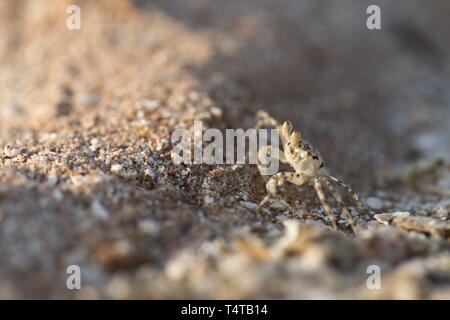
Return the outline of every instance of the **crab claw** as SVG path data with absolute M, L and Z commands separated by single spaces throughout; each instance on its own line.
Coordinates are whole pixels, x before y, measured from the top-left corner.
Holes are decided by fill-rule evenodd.
M 261 110 L 257 112 L 256 117 L 260 119 L 268 118 L 269 116 L 267 112 L 262 110 Z
M 298 144 L 301 138 L 301 136 L 300 132 L 296 132 L 298 131 L 295 132 L 294 131 L 290 137 L 290 140 L 291 144 L 295 146 L 296 145 Z

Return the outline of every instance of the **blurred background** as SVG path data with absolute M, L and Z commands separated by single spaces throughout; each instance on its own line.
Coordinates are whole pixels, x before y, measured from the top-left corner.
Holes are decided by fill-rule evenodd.
M 0 146 L 13 143 L 35 155 L 44 150 L 55 153 L 64 153 L 64 147 L 72 148 L 63 162 L 61 173 L 48 164 L 3 159 L 1 199 L 4 217 L 15 215 L 15 222 L 2 229 L 3 257 L 11 257 L 10 266 L 2 260 L 0 275 L 19 278 L 33 270 L 39 274 L 30 296 L 59 296 L 61 291 L 47 281 L 51 270 L 60 270 L 64 260 L 58 253 L 72 251 L 69 260 L 81 255 L 85 261 L 95 260 L 98 239 L 85 241 L 86 248 L 95 242 L 95 249 L 78 249 L 73 240 L 88 229 L 62 235 L 67 222 L 53 217 L 52 212 L 82 212 L 91 205 L 92 191 L 72 191 L 64 196 L 66 200 L 57 202 L 45 183 L 54 176 L 65 191 L 63 182 L 70 179 L 81 164 L 74 159 L 88 147 L 92 139 L 103 137 L 106 144 L 127 150 L 150 139 L 168 138 L 170 131 L 206 114 L 208 125 L 219 129 L 253 127 L 255 113 L 263 108 L 280 121 L 291 120 L 304 137 L 317 147 L 331 171 L 353 186 L 364 195 L 371 195 L 377 190 L 400 190 L 399 184 L 390 184 L 389 177 L 416 163 L 433 164 L 435 160 L 448 161 L 450 154 L 450 49 L 449 34 L 450 1 L 400 0 L 395 1 L 329 0 L 226 0 L 101 0 L 2 0 L 0 4 Z M 164 237 L 151 244 L 166 252 L 179 248 L 185 236 L 196 241 L 227 233 L 219 228 L 200 238 L 188 215 L 178 213 L 185 224 L 171 235 L 174 243 Z M 67 7 L 76 3 L 81 9 L 81 30 L 66 29 Z M 368 30 L 366 9 L 371 3 L 381 7 L 381 30 Z M 96 159 L 78 171 L 87 176 L 91 170 L 110 172 L 111 162 Z M 45 227 L 38 223 L 29 226 L 29 213 L 48 212 L 46 223 L 55 235 L 45 235 Z M 112 212 L 126 210 L 111 199 L 116 194 L 98 191 L 101 201 Z M 144 263 L 161 266 L 163 262 L 136 249 L 140 254 L 131 263 L 132 269 Z M 450 177 L 447 169 L 433 179 L 433 187 L 450 190 Z M 12 199 L 42 199 L 44 209 L 17 205 Z M 116 224 L 104 228 L 99 239 L 115 239 Z M 91 279 L 95 283 L 109 278 L 92 266 Z M 162 183 L 146 182 L 136 178 L 140 186 L 149 190 Z M 46 239 L 41 247 L 31 248 L 29 244 L 42 236 Z M 47 252 L 43 248 L 61 238 L 67 239 Z M 413 180 L 414 184 L 401 187 L 420 191 L 421 181 Z M 187 211 L 198 212 L 195 200 L 179 200 L 195 207 Z M 11 280 L 3 293 L 14 288 L 19 280 Z M 250 196 L 255 203 L 263 192 L 263 183 L 256 196 Z M 165 194 L 160 201 L 170 202 L 173 196 Z M 140 126 L 155 132 L 142 134 Z M 16 289 L 17 296 L 23 296 L 23 289 Z M 156 213 L 153 218 L 170 219 Z M 139 161 L 133 161 L 139 175 Z M 43 250 L 49 255 L 39 260 Z M 154 154 L 164 154 L 156 148 Z M 138 196 L 131 196 L 139 204 Z
M 47 119 L 55 116 L 53 108 L 62 101 L 60 86 L 70 87 L 76 98 L 95 99 L 99 91 L 107 92 L 108 97 L 102 96 L 101 104 L 130 95 L 151 95 L 154 87 L 170 78 L 187 77 L 194 87 L 209 97 L 223 111 L 229 127 L 252 126 L 254 112 L 263 108 L 281 121 L 289 119 L 322 151 L 329 166 L 338 170 L 345 176 L 359 175 L 352 182 L 357 184 L 362 172 L 373 181 L 385 165 L 427 156 L 448 156 L 449 86 L 449 67 L 448 17 L 450 6 L 446 1 L 323 1 L 220 1 L 195 0 L 187 2 L 179 1 L 54 1 L 3 1 L 1 5 L 1 84 L 2 126 L 4 135 L 31 129 L 40 117 Z M 67 5 L 78 3 L 82 9 L 82 30 L 68 30 L 65 26 Z M 366 8 L 371 4 L 380 5 L 382 13 L 382 30 L 366 29 Z

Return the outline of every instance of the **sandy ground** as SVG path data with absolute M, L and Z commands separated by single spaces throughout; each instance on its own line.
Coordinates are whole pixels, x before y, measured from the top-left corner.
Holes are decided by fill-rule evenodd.
M 109 0 L 97 1 L 6 0 L 0 2 L 0 298 L 283 298 L 450 299 L 450 126 L 450 44 L 448 40 L 450 5 L 447 1 L 369 1 L 382 6 L 382 31 L 369 31 L 365 26 L 367 1 L 296 1 L 243 0 L 141 1 Z M 202 120 L 205 128 L 252 128 L 257 110 L 265 110 L 280 121 L 290 120 L 320 151 L 329 170 L 352 186 L 361 196 L 368 212 L 356 212 L 350 199 L 344 198 L 351 208 L 359 231 L 353 236 L 337 205 L 339 231 L 332 229 L 312 188 L 288 186 L 281 192 L 283 201 L 274 200 L 261 209 L 254 208 L 265 195 L 265 182 L 254 165 L 175 165 L 171 159 L 171 132 L 178 128 L 191 129 L 194 120 Z M 77 2 L 82 12 L 81 30 L 66 29 L 66 7 Z M 66 289 L 66 267 L 74 264 L 81 268 L 82 290 Z M 375 265 L 381 269 L 381 289 L 369 291 L 367 267 Z M 374 215 L 407 211 L 410 216 L 394 215 Z

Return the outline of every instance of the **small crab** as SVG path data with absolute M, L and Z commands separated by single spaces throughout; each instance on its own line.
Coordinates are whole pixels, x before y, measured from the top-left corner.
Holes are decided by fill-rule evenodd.
M 294 131 L 291 121 L 286 121 L 281 125 L 264 111 L 259 111 L 257 114 L 258 121 L 255 128 L 257 130 L 263 127 L 274 127 L 278 129 L 281 142 L 283 147 L 283 151 L 278 150 L 279 160 L 290 165 L 294 170 L 294 172 L 279 172 L 271 176 L 266 185 L 268 193 L 259 204 L 259 207 L 263 206 L 272 196 L 277 196 L 277 188 L 283 185 L 286 181 L 300 186 L 306 183 L 313 186 L 320 201 L 334 228 L 337 229 L 336 220 L 332 213 L 331 207 L 326 200 L 324 191 L 324 187 L 327 187 L 333 197 L 341 207 L 349 222 L 354 232 L 356 231 L 351 214 L 345 206 L 340 195 L 332 184 L 335 183 L 347 191 L 354 200 L 359 210 L 364 213 L 364 209 L 357 194 L 346 184 L 342 181 L 328 174 L 321 156 L 313 147 L 310 143 L 302 139 L 300 132 Z M 258 168 L 261 174 L 266 167 L 262 163 L 262 159 L 272 153 L 274 147 L 269 145 L 262 148 L 258 151 Z

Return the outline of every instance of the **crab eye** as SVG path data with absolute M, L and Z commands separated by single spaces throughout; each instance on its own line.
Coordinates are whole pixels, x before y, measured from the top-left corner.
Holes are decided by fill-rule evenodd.
M 289 136 L 291 134 L 292 130 L 292 123 L 289 121 L 285 121 L 282 126 L 282 132 L 285 136 Z

